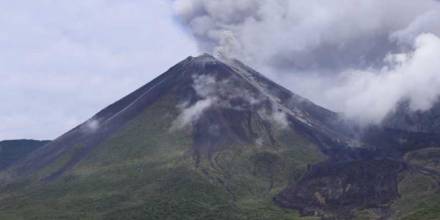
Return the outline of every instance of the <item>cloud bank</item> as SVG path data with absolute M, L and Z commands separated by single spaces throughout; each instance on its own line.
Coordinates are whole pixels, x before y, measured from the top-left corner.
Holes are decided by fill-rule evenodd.
M 353 1 L 343 0 L 225 0 L 221 1 L 203 0 L 175 0 L 174 5 L 175 12 L 183 25 L 190 31 L 197 41 L 200 50 L 218 55 L 240 59 L 259 69 L 271 74 L 272 78 L 294 91 L 311 99 L 320 104 L 364 122 L 375 123 L 379 121 L 392 109 L 398 100 L 409 99 L 414 109 L 423 110 L 430 106 L 439 94 L 436 90 L 440 90 L 436 83 L 436 61 L 432 62 L 437 54 L 435 45 L 440 35 L 440 2 L 433 0 L 407 1 L 393 0 L 384 1 L 380 0 Z
M 386 116 L 387 113 L 392 111 L 398 103 L 405 100 L 409 101 L 411 110 L 418 110 L 422 111 L 429 110 L 436 101 L 437 103 L 440 92 L 440 38 L 432 34 L 423 34 L 418 36 L 415 42 L 414 51 L 406 53 L 389 55 L 385 60 L 388 65 L 379 70 L 360 70 L 343 72 L 338 76 L 341 86 L 332 88 L 325 94 L 329 100 L 334 100 L 340 105 L 339 110 L 350 109 L 346 112 L 349 117 L 366 122 L 370 122 L 377 123 Z

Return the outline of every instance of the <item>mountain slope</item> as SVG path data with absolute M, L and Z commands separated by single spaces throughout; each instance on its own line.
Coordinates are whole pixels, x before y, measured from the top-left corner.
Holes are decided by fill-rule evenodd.
M 259 136 L 236 125 L 243 123 L 250 123 L 248 115 L 257 113 L 257 120 L 274 122 L 281 126 L 288 124 L 294 126 L 296 130 L 316 141 L 325 149 L 338 145 L 342 146 L 346 144 L 343 136 L 329 127 L 327 122 L 337 117 L 334 113 L 317 106 L 306 100 L 271 82 L 255 72 L 238 65 L 227 65 L 207 55 L 196 58 L 189 58 L 172 68 L 167 72 L 143 87 L 100 112 L 83 124 L 65 134 L 46 147 L 35 154 L 25 162 L 16 167 L 25 174 L 43 168 L 67 152 L 74 151 L 66 164 L 50 176 L 56 177 L 75 165 L 92 149 L 116 132 L 146 109 L 168 95 L 172 98 L 169 109 L 175 108 L 183 113 L 175 120 L 175 124 L 193 123 L 194 131 L 194 149 L 203 144 L 203 148 L 215 148 L 219 145 L 246 144 L 254 144 Z M 209 129 L 205 129 L 212 120 L 217 120 L 215 124 L 222 134 L 222 138 L 216 137 L 214 133 L 209 133 Z M 197 121 L 192 120 L 201 109 L 204 117 Z M 269 131 L 261 136 L 270 136 Z
M 336 146 L 344 146 L 346 137 L 335 132 L 328 121 L 333 120 L 336 114 L 317 106 L 277 85 L 237 61 L 226 64 L 208 55 L 188 58 L 151 82 L 100 112 L 90 119 L 34 153 L 2 174 L 3 189 L 0 204 L 2 218 L 27 218 L 35 216 L 39 218 L 96 219 L 127 219 L 128 215 L 135 219 L 143 219 L 147 216 L 152 219 L 245 219 L 253 218 L 270 219 L 294 219 L 299 218 L 295 212 L 277 207 L 271 200 L 287 183 L 297 181 L 307 169 L 307 165 L 326 160 L 327 156 L 320 151 Z
M 435 192 L 436 156 L 426 158 L 427 150 L 435 151 L 439 145 L 434 135 L 375 128 L 358 135 L 335 113 L 318 106 L 269 80 L 257 72 L 236 60 L 221 61 L 207 54 L 197 57 L 189 57 L 146 85 L 99 112 L 90 119 L 0 173 L 0 219 L 278 219 L 384 219 L 396 216 L 404 218 L 410 217 L 415 209 L 423 213 L 425 209 L 418 207 L 405 208 L 404 212 L 398 210 L 411 204 L 411 198 L 400 195 L 412 195 L 415 181 L 430 186 L 430 192 Z M 423 197 L 423 201 L 436 201 L 435 197 Z M 300 217 L 301 214 L 315 217 Z M 437 208 L 435 204 L 428 210 Z

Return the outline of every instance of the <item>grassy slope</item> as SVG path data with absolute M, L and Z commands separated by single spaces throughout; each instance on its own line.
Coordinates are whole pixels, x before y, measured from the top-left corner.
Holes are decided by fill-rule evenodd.
M 191 155 L 191 144 L 190 130 L 169 132 L 170 125 L 178 112 L 168 106 L 175 106 L 172 97 L 165 97 L 100 146 L 73 170 L 65 174 L 63 178 L 47 183 L 18 184 L 2 190 L 0 194 L 0 219 L 205 219 L 301 219 L 295 211 L 280 209 L 271 202 L 272 197 L 282 189 L 290 181 L 297 181 L 308 165 L 324 159 L 316 147 L 303 139 L 280 131 L 275 132 L 280 144 L 276 146 L 233 146 L 214 155 L 214 159 L 204 158 L 197 168 Z M 68 154 L 46 171 L 61 165 Z M 169 114 L 161 115 L 164 111 Z
M 22 182 L 0 191 L 0 219 L 168 219 L 287 219 L 295 220 L 312 218 L 301 218 L 295 211 L 282 209 L 274 205 L 271 201 L 272 197 L 285 187 L 289 181 L 297 182 L 308 165 L 325 159 L 312 144 L 298 136 L 278 130 L 273 131 L 279 144 L 272 146 L 232 146 L 213 155 L 211 159 L 205 157 L 197 168 L 191 155 L 192 138 L 190 129 L 170 132 L 171 124 L 178 113 L 176 109 L 168 108 L 175 105 L 172 97 L 165 97 L 100 146 L 73 170 L 60 179 L 46 184 Z M 440 220 L 440 197 L 437 179 L 414 171 L 409 171 L 402 174 L 399 190 L 402 196 L 392 206 L 396 219 L 409 220 Z M 438 160 L 440 152 L 437 148 L 408 153 L 406 159 L 410 164 L 440 171 Z M 43 176 L 60 167 L 70 156 L 66 154 L 50 167 L 36 174 L 36 178 Z M 357 220 L 377 219 L 379 215 L 373 210 L 362 210 L 356 218 Z M 258 130 L 259 125 L 254 123 L 254 130 Z M 164 111 L 168 114 L 155 117 Z M 72 150 L 80 149 L 80 144 Z
M 398 218 L 405 220 L 440 220 L 440 190 L 439 186 L 440 176 L 427 175 L 414 170 L 410 170 L 402 174 L 402 180 L 399 185 L 399 191 L 401 194 L 401 198 L 394 203 L 394 209 Z M 440 149 L 430 148 L 408 153 L 405 158 L 411 166 L 421 167 L 440 173 L 440 165 L 439 161 L 440 155 Z

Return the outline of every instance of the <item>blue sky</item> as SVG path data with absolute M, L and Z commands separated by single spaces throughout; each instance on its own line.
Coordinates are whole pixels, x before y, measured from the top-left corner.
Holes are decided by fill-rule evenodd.
M 189 35 L 177 24 L 169 1 L 139 1 L 135 0 L 125 1 L 107 0 L 75 1 L 41 0 L 37 1 L 21 0 L 0 0 L 0 103 L 0 139 L 30 138 L 43 139 L 52 139 L 85 120 L 104 107 L 108 105 L 159 75 L 172 65 L 188 56 L 197 54 L 196 45 Z

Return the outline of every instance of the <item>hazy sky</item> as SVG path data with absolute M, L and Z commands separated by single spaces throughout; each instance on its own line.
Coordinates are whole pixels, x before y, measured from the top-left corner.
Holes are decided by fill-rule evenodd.
M 92 116 L 96 112 L 151 80 L 179 61 L 190 55 L 196 55 L 202 51 L 240 59 L 295 92 L 317 103 L 363 123 L 379 123 L 401 100 L 409 100 L 413 110 L 427 110 L 438 100 L 440 93 L 440 29 L 440 2 L 436 0 L 403 1 L 399 0 L 214 0 L 45 0 L 0 0 L 0 135 L 0 139 L 25 138 L 52 139 Z
M 166 1 L 131 0 L 127 1 L 111 0 L 89 0 L 71 1 L 49 0 L 0 0 L 0 135 L 0 139 L 27 138 L 52 139 L 92 116 L 96 112 L 154 78 L 172 65 L 190 55 L 197 54 L 196 45 L 175 21 L 170 3 Z

